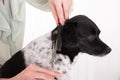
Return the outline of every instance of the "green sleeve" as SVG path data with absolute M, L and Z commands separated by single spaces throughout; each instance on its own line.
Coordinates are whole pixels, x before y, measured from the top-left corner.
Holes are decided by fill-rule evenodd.
M 27 2 L 35 7 L 44 11 L 50 11 L 49 4 L 48 0 L 27 0 Z

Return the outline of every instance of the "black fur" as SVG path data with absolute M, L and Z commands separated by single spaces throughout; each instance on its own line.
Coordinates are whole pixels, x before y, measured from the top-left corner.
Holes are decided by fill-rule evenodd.
M 76 16 L 71 19 L 66 21 L 64 27 L 63 25 L 61 33 L 62 39 L 62 49 L 61 53 L 65 55 L 68 55 L 70 58 L 72 62 L 74 58 L 79 52 L 89 53 L 87 54 L 93 55 L 100 56 L 108 54 L 111 50 L 106 44 L 101 41 L 99 37 L 100 31 L 95 23 L 87 17 L 82 15 L 77 15 L 79 16 Z
M 25 70 L 25 65 L 24 61 L 25 63 L 23 53 L 24 52 L 20 51 L 18 52 L 14 55 L 13 56 L 10 60 L 9 60 L 1 67 L 0 72 L 0 78 L 10 78 L 21 72 L 24 68 Z
M 106 44 L 101 41 L 99 37 L 100 31 L 95 23 L 87 17 L 82 15 L 77 15 L 79 16 L 76 16 L 66 21 L 65 23 L 60 29 L 59 36 L 61 36 L 61 38 L 59 37 L 62 40 L 57 42 L 61 42 L 60 43 L 60 44 L 58 43 L 56 47 L 57 47 L 56 50 L 61 50 L 56 54 L 61 54 L 69 56 L 69 57 L 71 61 L 72 62 L 75 56 L 80 52 L 86 53 L 91 55 L 100 56 L 108 54 L 111 50 Z M 25 69 L 26 65 L 25 64 L 24 55 L 22 51 L 20 51 L 17 53 L 1 67 L 0 72 L 0 78 L 9 78 L 14 76 L 20 72 L 24 69 Z M 58 30 L 59 28 L 57 27 L 56 29 L 52 31 L 52 34 L 51 37 L 54 45 L 54 43 L 56 44 L 58 37 L 57 28 Z M 37 43 L 36 44 L 37 46 Z

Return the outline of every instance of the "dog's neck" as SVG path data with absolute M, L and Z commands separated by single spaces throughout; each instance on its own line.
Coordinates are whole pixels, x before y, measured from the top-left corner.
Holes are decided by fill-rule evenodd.
M 76 48 L 68 49 L 64 47 L 62 47 L 61 54 L 69 56 L 69 57 L 72 63 L 76 55 L 77 56 L 79 52 L 79 49 Z
M 60 52 L 59 51 L 57 52 L 59 54 L 67 55 L 70 59 L 72 63 L 76 55 L 79 53 L 79 49 L 78 48 L 72 48 L 70 49 L 70 48 L 67 48 L 64 46 L 64 41 L 62 40 L 62 42 L 59 41 L 57 40 L 59 39 L 59 37 L 62 37 L 58 35 L 60 34 L 59 29 L 63 29 L 59 27 L 57 27 L 52 31 L 52 33 L 51 33 L 52 45 L 55 46 L 55 49 L 57 47 L 57 49 L 56 50 L 59 50 L 60 49 Z M 56 46 L 57 41 L 58 41 L 58 43 L 57 46 Z M 58 36 L 59 36 L 59 37 Z M 61 48 L 60 48 L 61 47 Z

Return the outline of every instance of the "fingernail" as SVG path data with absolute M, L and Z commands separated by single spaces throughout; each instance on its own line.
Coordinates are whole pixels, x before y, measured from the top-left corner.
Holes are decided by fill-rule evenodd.
M 61 23 L 62 27 L 64 25 L 64 21 L 62 21 Z
M 69 17 L 67 16 L 65 17 L 66 21 Z
M 60 73 L 58 73 L 57 77 L 62 77 L 62 74 Z

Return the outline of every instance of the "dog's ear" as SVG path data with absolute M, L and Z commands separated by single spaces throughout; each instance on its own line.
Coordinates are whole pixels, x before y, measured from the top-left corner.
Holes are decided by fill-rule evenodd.
M 63 25 L 59 24 L 58 25 L 52 32 L 52 47 L 55 53 L 57 53 L 61 52 L 62 43 L 61 36 L 61 32 L 62 26 Z
M 71 42 L 75 43 L 77 39 L 76 38 L 76 31 L 77 23 L 76 22 L 72 22 L 69 20 L 68 19 L 65 23 L 61 32 L 62 37 L 63 41 L 67 42 Z
M 78 42 L 77 39 L 78 41 L 77 37 L 76 32 L 77 23 L 76 22 L 72 22 L 70 18 L 69 20 L 66 21 L 61 31 L 62 43 L 63 44 L 62 47 L 62 54 L 65 55 L 69 56 L 70 60 L 73 61 L 74 57 L 78 54 L 79 50 Z

